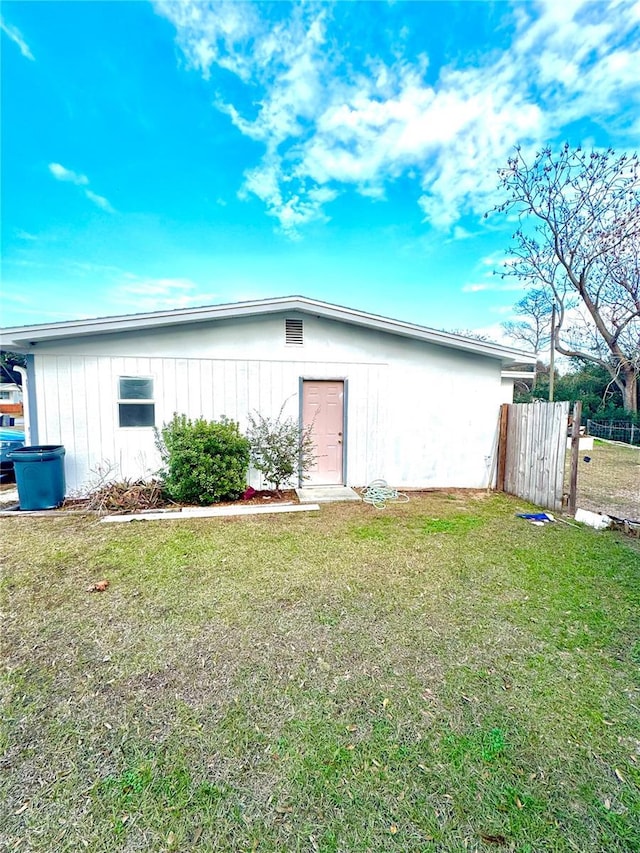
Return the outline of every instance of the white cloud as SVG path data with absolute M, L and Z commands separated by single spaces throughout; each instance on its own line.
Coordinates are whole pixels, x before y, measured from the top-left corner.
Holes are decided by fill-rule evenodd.
M 85 175 L 77 173 L 72 170 L 66 168 L 58 163 L 50 163 L 48 167 L 51 174 L 59 181 L 70 182 L 79 185 L 86 185 L 89 183 L 88 179 Z
M 589 116 L 597 119 L 613 115 L 629 96 L 627 120 L 637 113 L 640 78 L 637 71 L 640 58 L 640 36 L 637 23 L 640 19 L 640 2 L 636 0 L 615 0 L 596 4 L 587 0 L 566 0 L 562 3 L 552 0 L 543 0 L 539 17 L 525 16 L 521 18 L 519 36 L 514 45 L 514 53 L 526 61 L 540 88 L 540 94 L 548 105 L 550 116 L 556 125 Z M 635 101 L 636 108 L 630 108 Z
M 4 19 L 0 17 L 0 28 L 8 37 L 12 41 L 17 45 L 22 55 L 29 60 L 35 61 L 35 58 L 23 37 L 19 29 L 6 23 Z
M 115 213 L 114 209 L 106 198 L 95 193 L 90 190 L 86 189 L 85 192 L 86 197 L 91 201 L 97 206 L 103 210 L 110 213 Z
M 13 282 L 5 278 L 3 291 L 3 322 L 6 326 L 25 325 L 27 317 L 33 317 L 36 323 L 69 319 L 69 312 L 67 307 L 60 311 L 47 310 L 42 306 L 46 304 L 46 299 L 36 300 L 32 292 L 28 299 L 18 299 L 12 291 L 18 291 L 22 285 L 19 280 Z
M 259 4 L 160 0 L 154 8 L 176 26 L 177 40 L 189 65 L 209 80 L 220 68 L 236 76 L 242 94 L 227 100 L 218 95 L 215 104 L 244 135 L 265 145 L 261 160 L 247 170 L 240 197 L 258 197 L 287 234 L 294 235 L 308 222 L 327 220 L 325 208 L 347 185 L 374 199 L 384 199 L 386 186 L 404 174 L 417 185 L 416 199 L 428 223 L 450 229 L 466 214 L 479 215 L 493 206 L 497 171 L 518 143 L 528 151 L 562 135 L 566 124 L 582 118 L 617 124 L 630 133 L 640 106 L 640 38 L 634 38 L 640 18 L 640 0 L 615 0 L 597 4 L 581 0 L 545 0 L 537 5 L 517 4 L 510 10 L 515 31 L 510 48 L 475 58 L 475 65 L 442 67 L 437 80 L 427 76 L 429 57 L 407 60 L 402 36 L 392 41 L 392 61 L 369 55 L 359 68 L 349 64 L 331 36 L 331 7 L 276 3 L 265 18 Z M 628 107 L 621 117 L 620 104 Z
M 252 4 L 237 3 L 232 0 L 216 0 L 215 4 L 196 0 L 159 0 L 153 4 L 157 12 L 172 21 L 177 29 L 178 41 L 190 67 L 200 70 L 207 80 L 213 65 L 218 65 L 236 74 L 243 80 L 249 80 L 252 64 L 251 58 L 246 56 L 246 46 L 252 34 L 260 24 L 258 15 Z
M 512 266 L 516 263 L 517 259 L 510 255 L 508 255 L 503 251 L 496 251 L 480 259 L 479 266 L 492 268 L 483 274 L 492 276 L 494 271 L 502 270 L 506 267 Z
M 488 310 L 492 313 L 501 315 L 506 317 L 509 319 L 519 319 L 518 315 L 514 314 L 514 305 L 500 305 L 498 306 L 490 306 Z
M 483 336 L 487 339 L 497 344 L 507 346 L 518 349 L 526 350 L 526 348 L 520 344 L 513 341 L 506 333 L 501 323 L 496 322 L 492 324 L 473 328 L 472 332 L 478 335 Z
M 133 308 L 138 311 L 168 310 L 209 304 L 219 299 L 219 294 L 202 290 L 199 285 L 187 278 L 155 277 L 142 276 L 129 272 L 121 272 L 112 291 L 112 297 L 118 305 Z
M 323 206 L 337 197 L 337 192 L 327 187 L 312 185 L 307 189 L 305 179 L 295 182 L 295 188 L 288 189 L 285 181 L 283 186 L 281 159 L 274 155 L 266 155 L 259 166 L 245 173 L 245 184 L 238 196 L 245 200 L 250 192 L 265 203 L 268 213 L 277 219 L 282 230 L 290 236 L 296 238 L 300 227 L 314 220 L 327 221 L 328 217 L 323 213 Z
M 461 290 L 465 293 L 497 292 L 510 293 L 519 293 L 521 298 L 532 285 L 522 282 L 518 277 L 509 275 L 509 269 L 516 262 L 515 258 L 502 251 L 497 251 L 483 257 L 476 263 L 475 270 L 476 280 L 464 284 Z
M 469 293 L 474 293 L 486 291 L 513 292 L 521 291 L 523 295 L 527 288 L 522 282 L 514 281 L 504 281 L 497 275 L 493 281 L 489 280 L 482 282 L 476 282 L 465 284 L 462 288 L 462 292 Z
M 463 240 L 471 238 L 477 235 L 476 234 L 463 227 L 459 225 L 456 225 L 453 230 L 452 236 L 455 241 Z
M 51 162 L 48 167 L 50 172 L 57 180 L 72 183 L 75 185 L 85 187 L 89 184 L 89 180 L 86 175 L 78 173 L 63 166 L 61 164 Z M 85 188 L 84 193 L 87 199 L 101 209 L 110 213 L 114 213 L 115 211 L 108 199 L 90 190 Z

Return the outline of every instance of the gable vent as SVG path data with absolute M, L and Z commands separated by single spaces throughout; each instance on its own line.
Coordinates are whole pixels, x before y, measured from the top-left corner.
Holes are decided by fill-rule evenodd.
M 288 345 L 303 345 L 304 341 L 303 336 L 303 320 L 286 318 L 285 321 L 285 343 Z

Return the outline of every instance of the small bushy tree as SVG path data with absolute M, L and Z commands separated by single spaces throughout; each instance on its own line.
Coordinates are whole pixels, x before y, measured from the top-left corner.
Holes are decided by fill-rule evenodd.
M 251 461 L 257 470 L 261 471 L 268 483 L 272 484 L 278 493 L 282 485 L 295 475 L 299 475 L 301 479 L 305 479 L 316 458 L 315 449 L 312 433 L 312 426 L 302 428 L 292 417 L 283 417 L 284 403 L 276 418 L 265 417 L 256 411 L 248 416 L 248 435 L 251 446 Z
M 13 369 L 17 365 L 26 367 L 26 355 L 0 349 L 0 382 L 7 383 L 13 383 L 21 385 L 21 376 Z
M 207 505 L 226 499 L 231 500 L 238 498 L 245 489 L 250 455 L 250 447 L 248 439 L 240 433 L 238 424 L 224 417 L 219 421 L 208 421 L 202 418 L 192 421 L 185 416 L 175 413 L 171 421 L 156 431 L 156 445 L 160 453 L 164 467 L 162 474 L 165 491 L 174 501 Z
M 555 400 L 582 401 L 582 419 L 606 420 L 613 419 L 634 423 L 638 422 L 638 415 L 624 410 L 621 391 L 612 380 L 608 371 L 600 366 L 592 363 L 583 364 L 574 359 L 570 371 L 562 375 L 555 373 Z M 535 389 L 523 391 L 516 388 L 514 395 L 514 402 L 530 402 L 536 399 L 548 399 L 549 367 L 538 365 L 538 381 Z

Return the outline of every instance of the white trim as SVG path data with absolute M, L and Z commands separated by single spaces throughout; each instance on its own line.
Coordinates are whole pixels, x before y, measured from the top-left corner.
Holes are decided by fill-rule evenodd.
M 19 373 L 22 378 L 22 386 L 21 390 L 23 394 L 23 411 L 25 442 L 26 446 L 30 446 L 32 443 L 32 436 L 28 386 L 28 378 L 27 369 L 19 365 L 15 365 L 14 369 Z
M 301 312 L 403 336 L 512 362 L 536 363 L 536 356 L 517 349 L 441 331 L 300 296 L 290 296 L 218 305 L 60 322 L 2 329 L 3 347 L 10 349 L 28 349 L 39 342 L 83 336 L 136 330 L 277 313 Z
M 155 397 L 156 387 L 156 377 L 152 375 L 143 375 L 117 374 L 115 377 L 117 386 L 116 405 L 117 430 L 128 430 L 155 429 L 156 425 L 156 401 Z M 120 422 L 120 405 L 153 405 L 154 423 L 150 425 L 146 424 L 142 425 L 131 425 L 123 426 Z M 137 379 L 150 380 L 152 384 L 152 391 L 154 396 L 150 398 L 124 398 L 120 397 L 120 384 L 122 379 Z
M 528 379 L 532 379 L 536 376 L 534 371 L 519 371 L 505 370 L 501 372 L 501 379 L 511 379 L 515 380 Z

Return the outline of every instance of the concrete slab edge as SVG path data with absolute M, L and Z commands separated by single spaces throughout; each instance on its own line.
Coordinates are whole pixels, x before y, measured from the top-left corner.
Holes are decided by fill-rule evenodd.
M 124 523 L 138 521 L 160 520 L 164 521 L 183 520 L 198 518 L 234 517 L 268 514 L 302 512 L 320 510 L 320 506 L 316 504 L 303 505 L 291 504 L 266 507 L 234 507 L 212 508 L 190 508 L 186 511 L 170 513 L 152 513 L 125 515 L 116 515 L 106 516 L 100 519 L 100 523 Z
M 353 501 L 358 502 L 362 500 L 361 495 L 356 492 L 353 488 L 346 486 L 313 486 L 309 485 L 296 488 L 295 490 L 301 504 L 308 503 L 318 503 L 341 502 Z
M 360 497 L 342 497 L 338 498 L 332 497 L 318 497 L 314 499 L 314 503 L 337 503 L 358 502 L 362 501 Z M 299 498 L 301 504 L 304 505 L 312 499 L 306 499 L 303 497 Z
M 46 510 L 20 510 L 20 505 L 16 504 L 12 506 L 5 506 L 0 512 L 0 517 L 10 517 L 23 518 L 27 517 L 36 518 L 42 517 L 43 518 L 78 516 L 82 515 L 85 516 L 93 514 L 89 511 L 81 511 L 59 510 L 52 509 Z

